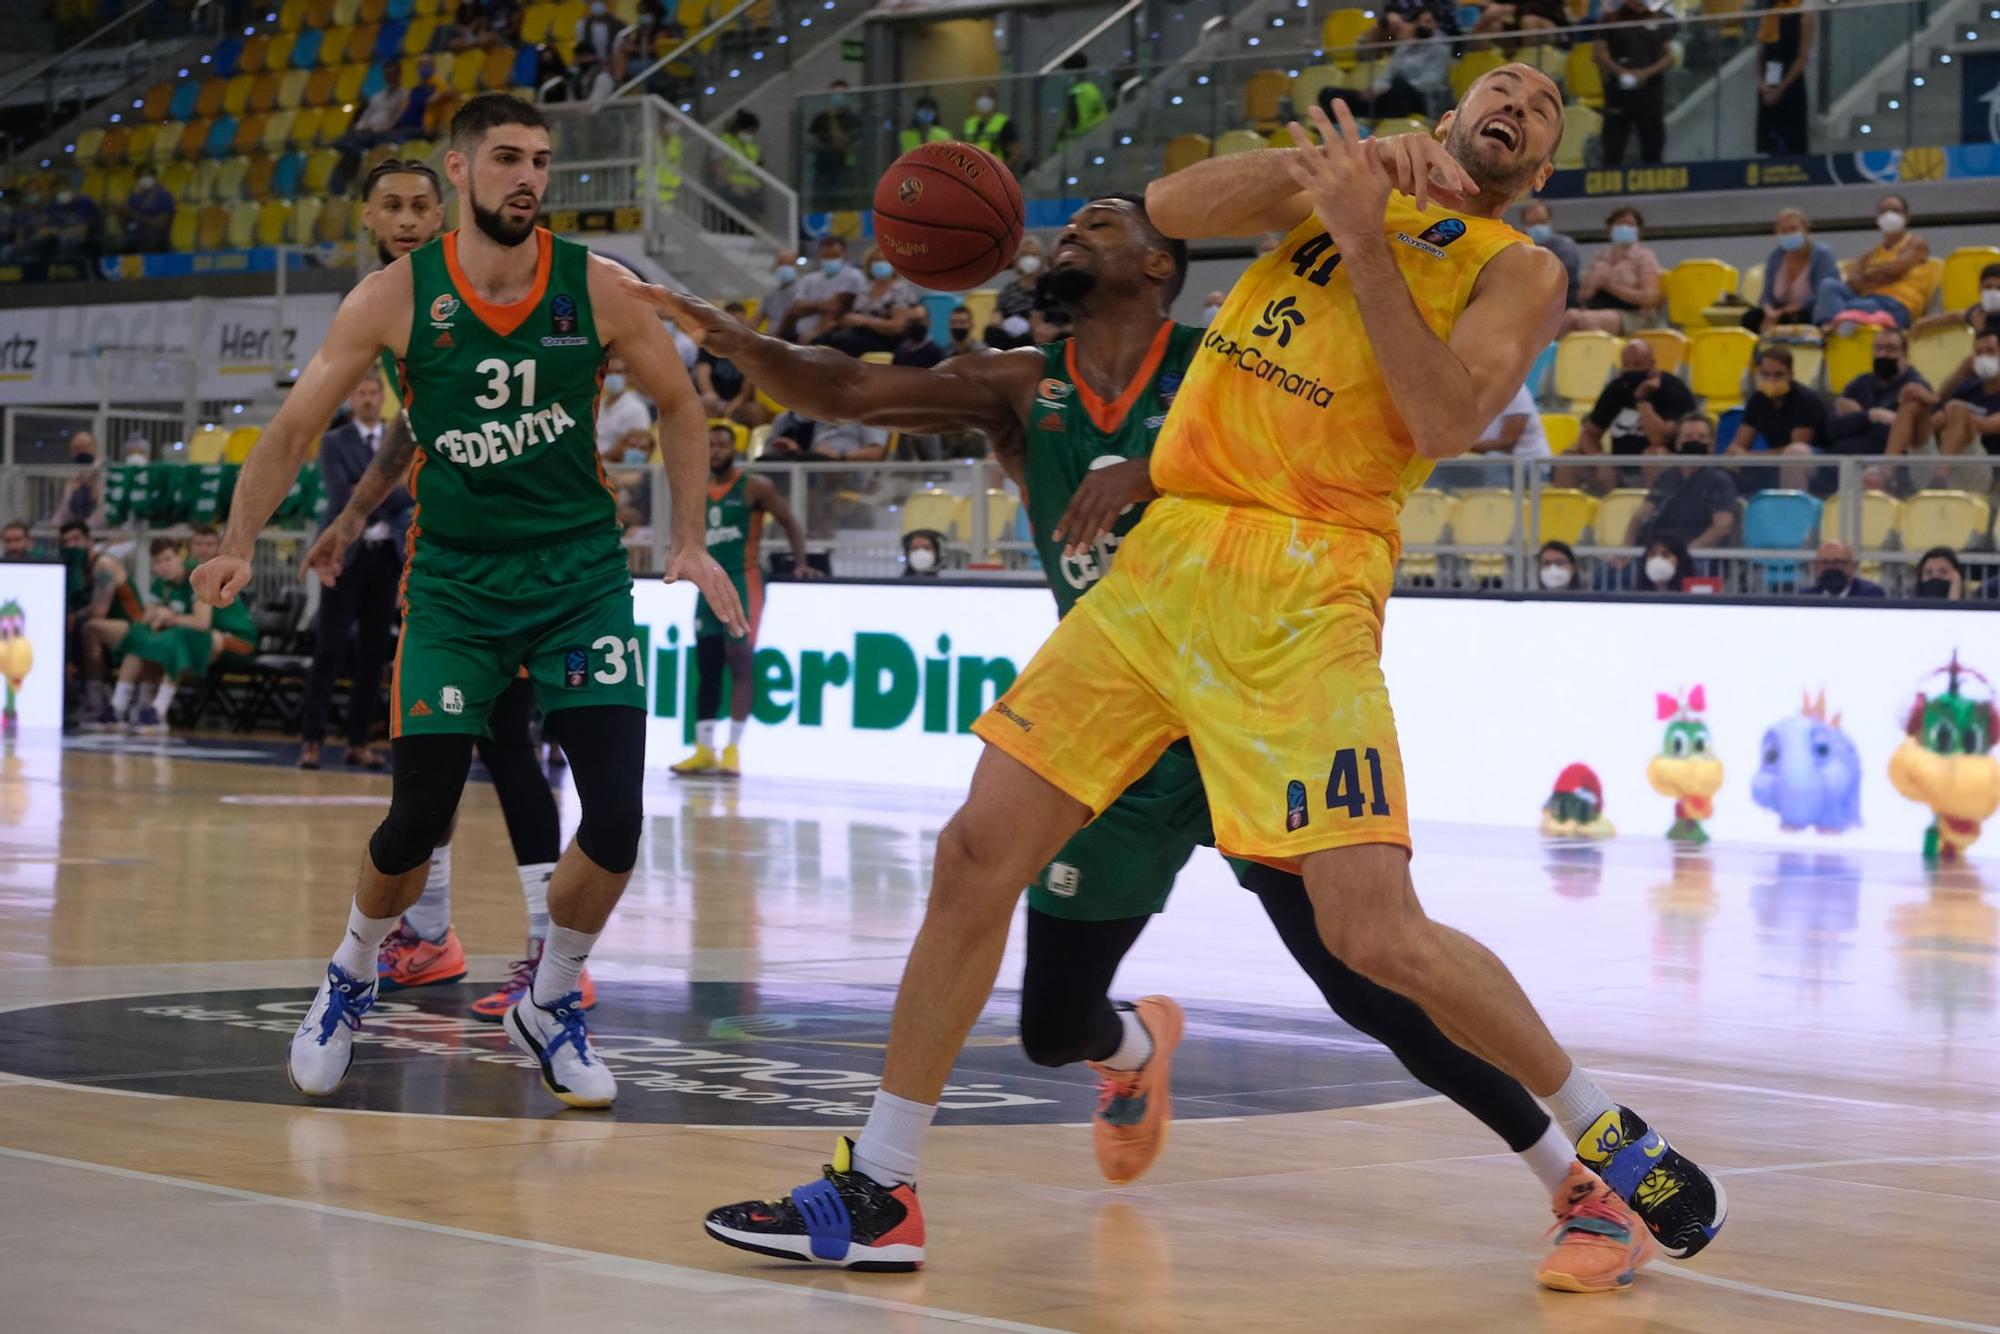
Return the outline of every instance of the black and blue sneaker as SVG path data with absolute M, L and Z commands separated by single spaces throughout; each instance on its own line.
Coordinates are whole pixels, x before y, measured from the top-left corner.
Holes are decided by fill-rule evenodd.
M 1577 1143 L 1578 1158 L 1630 1205 L 1652 1234 L 1665 1255 L 1678 1259 L 1690 1258 L 1708 1245 L 1724 1224 L 1728 1203 L 1721 1185 L 1679 1152 L 1631 1110 L 1621 1107 L 1604 1114 Z
M 925 1229 L 914 1186 L 904 1182 L 889 1188 L 852 1166 L 852 1142 L 844 1137 L 838 1141 L 834 1162 L 825 1167 L 823 1179 L 798 1187 L 784 1200 L 744 1202 L 715 1209 L 705 1219 L 706 1232 L 717 1240 L 737 1248 L 779 1258 L 873 1272 L 904 1272 L 923 1268 Z

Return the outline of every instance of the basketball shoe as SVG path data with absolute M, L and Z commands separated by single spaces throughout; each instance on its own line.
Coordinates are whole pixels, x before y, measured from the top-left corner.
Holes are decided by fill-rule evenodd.
M 1703 1249 L 1723 1226 L 1727 1210 L 1726 1196 L 1720 1184 L 1682 1155 L 1631 1110 L 1620 1107 L 1604 1114 L 1577 1143 L 1578 1158 L 1633 1208 L 1667 1256 L 1677 1259 L 1689 1258 Z
M 705 1228 L 712 1237 L 730 1246 L 774 1257 L 872 1272 L 905 1272 L 923 1267 L 925 1228 L 914 1185 L 904 1183 L 888 1188 L 852 1166 L 852 1142 L 844 1136 L 838 1140 L 834 1161 L 823 1169 L 823 1179 L 797 1187 L 785 1200 L 751 1201 L 719 1208 L 706 1215 Z
M 1094 1062 L 1088 1063 L 1098 1075 L 1098 1105 L 1093 1118 L 1093 1138 L 1097 1160 L 1104 1177 L 1114 1185 L 1126 1184 L 1142 1176 L 1156 1159 L 1164 1143 L 1171 1116 L 1169 1085 L 1172 1056 L 1183 1034 L 1184 1018 L 1180 1007 L 1169 997 L 1157 995 L 1142 998 L 1132 1006 L 1153 1041 L 1154 1051 L 1143 1067 L 1135 1071 L 1116 1071 Z
M 717 770 L 718 760 L 715 752 L 707 746 L 698 744 L 694 752 L 682 761 L 670 766 L 670 773 L 676 776 L 684 776 L 713 773 Z
M 133 735 L 148 736 L 165 736 L 169 732 L 165 721 L 153 706 L 148 705 L 140 709 L 129 725 L 127 730 Z
M 1537 1279 L 1545 1288 L 1580 1293 L 1612 1291 L 1629 1286 L 1639 1269 L 1654 1257 L 1656 1245 L 1631 1209 L 1592 1172 L 1576 1162 L 1554 1197 L 1557 1222 L 1551 1230 L 1555 1244 L 1537 1269 Z
M 506 1015 L 503 1024 L 513 1044 L 539 1061 L 542 1081 L 549 1091 L 568 1106 L 586 1109 L 609 1108 L 616 1098 L 616 1081 L 590 1044 L 580 990 L 562 995 L 549 1009 L 535 1003 L 531 992 L 524 993 Z
M 291 1040 L 286 1073 L 295 1089 L 312 1097 L 332 1094 L 344 1081 L 352 1060 L 353 1035 L 376 998 L 376 983 L 350 975 L 336 964 L 329 963 L 325 980 Z
M 449 927 L 440 942 L 428 942 L 409 928 L 406 922 L 399 922 L 398 926 L 384 942 L 377 959 L 377 985 L 380 992 L 386 994 L 405 989 L 454 983 L 465 978 L 467 967 L 462 945 L 453 928 Z
M 473 1002 L 470 1010 L 476 1018 L 497 1024 L 521 997 L 528 992 L 540 961 L 543 941 L 536 939 L 531 941 L 529 956 L 511 963 L 508 980 L 491 993 Z M 582 999 L 581 1008 L 588 1012 L 598 1003 L 597 990 L 586 966 L 582 969 L 579 979 L 579 989 Z
M 741 777 L 741 768 L 739 748 L 735 745 L 728 745 L 722 751 L 715 771 L 723 777 Z

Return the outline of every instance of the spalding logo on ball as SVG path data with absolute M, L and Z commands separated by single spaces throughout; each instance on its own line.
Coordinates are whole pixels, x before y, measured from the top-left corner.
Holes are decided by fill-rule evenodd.
M 874 198 L 874 229 L 879 248 L 899 275 L 924 288 L 940 291 L 963 291 L 977 287 L 1010 265 L 1025 228 L 1024 205 L 1020 187 L 1004 164 L 977 147 L 956 140 L 925 143 L 898 158 L 877 185 Z

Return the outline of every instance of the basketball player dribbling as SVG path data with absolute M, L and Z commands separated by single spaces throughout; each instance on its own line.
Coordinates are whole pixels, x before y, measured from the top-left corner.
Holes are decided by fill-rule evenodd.
M 1633 1113 L 1613 1103 L 1557 1044 L 1504 965 L 1480 944 L 1426 917 L 1411 886 L 1404 781 L 1380 658 L 1382 617 L 1396 562 L 1400 503 L 1440 459 L 1460 456 L 1515 393 L 1559 324 L 1566 281 L 1558 263 L 1498 219 L 1547 179 L 1564 120 L 1559 89 L 1535 68 L 1512 64 L 1480 78 L 1438 126 L 1447 159 L 1426 157 L 1414 178 L 1394 176 L 1339 104 L 1337 129 L 1315 110 L 1320 145 L 1294 126 L 1295 148 L 1215 158 L 1151 185 L 1145 204 L 1155 226 L 1176 239 L 1286 233 L 1280 248 L 1250 266 L 1207 331 L 1151 458 L 1158 499 L 1124 541 L 1112 567 L 974 730 L 987 742 L 965 804 L 939 837 L 931 898 L 898 993 L 882 1083 L 864 1130 L 823 1176 L 780 1201 L 725 1206 L 709 1224 L 762 1235 L 772 1251 L 859 1269 L 910 1269 L 924 1262 L 924 1230 L 914 1184 L 921 1147 L 954 1058 L 992 989 L 1021 887 L 1183 736 L 1198 760 L 1222 851 L 1302 874 L 1324 945 L 1362 975 L 1417 1002 L 1447 1036 L 1513 1076 L 1544 1101 L 1587 1165 L 1640 1216 L 1664 1253 L 1680 1259 L 1705 1247 L 1725 1221 L 1720 1187 Z

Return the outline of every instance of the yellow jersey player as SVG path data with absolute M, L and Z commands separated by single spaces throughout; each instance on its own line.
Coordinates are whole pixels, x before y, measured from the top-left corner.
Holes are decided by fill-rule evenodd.
M 1535 68 L 1510 64 L 1479 79 L 1431 138 L 1363 142 L 1343 105 L 1338 129 L 1315 111 L 1321 144 L 1294 125 L 1295 148 L 1212 159 L 1150 186 L 1146 212 L 1169 238 L 1286 234 L 1280 248 L 1250 266 L 1209 328 L 1153 452 L 1155 501 L 1124 540 L 1112 569 L 1064 620 L 1013 686 L 974 727 L 987 743 L 965 804 L 939 837 L 932 894 L 898 994 L 881 1090 L 857 1142 L 842 1141 L 825 1176 L 778 1202 L 730 1206 L 710 1216 L 710 1231 L 751 1249 L 862 1269 L 909 1269 L 923 1263 L 924 1230 L 914 1185 L 921 1144 L 954 1058 L 996 978 L 1020 887 L 1180 737 L 1189 738 L 1212 803 L 1216 843 L 1226 854 L 1300 871 L 1325 944 L 1358 972 L 1415 1000 L 1448 1035 L 1509 1073 L 1546 1102 L 1595 1174 L 1562 1209 L 1567 1227 L 1595 1229 L 1605 1188 L 1627 1200 L 1667 1255 L 1684 1257 L 1704 1247 L 1724 1221 L 1721 1189 L 1636 1116 L 1611 1102 L 1557 1044 L 1504 966 L 1478 943 L 1426 917 L 1411 886 L 1405 791 L 1380 653 L 1382 616 L 1397 557 L 1399 506 L 1439 459 L 1461 455 L 1518 389 L 1560 321 L 1566 280 L 1559 264 L 1498 219 L 1546 180 L 1564 121 L 1560 90 Z

